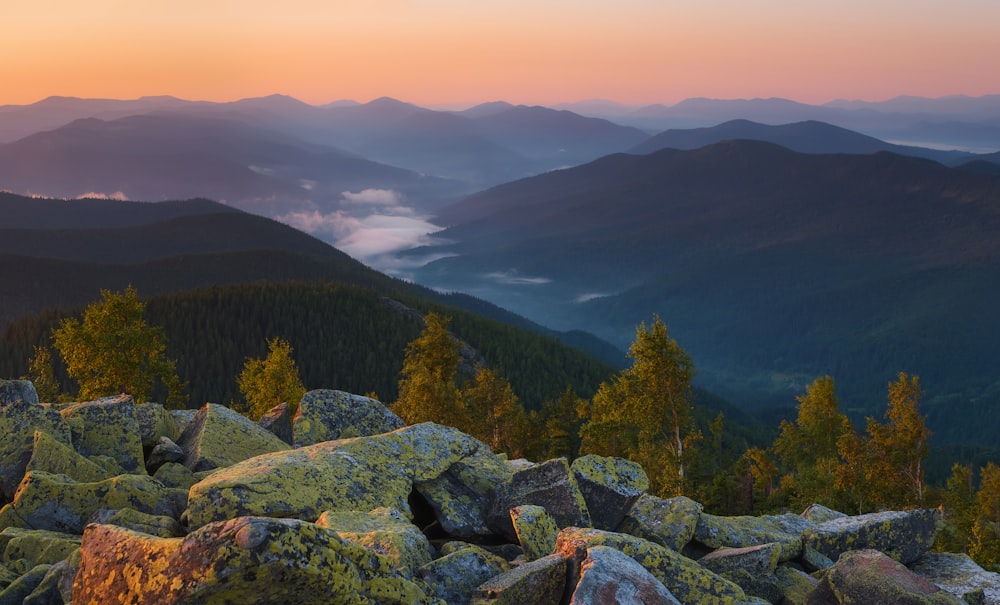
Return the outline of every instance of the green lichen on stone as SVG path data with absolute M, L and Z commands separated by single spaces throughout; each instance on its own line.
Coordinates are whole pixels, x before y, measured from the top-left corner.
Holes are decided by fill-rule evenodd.
M 755 575 L 766 575 L 774 573 L 782 550 L 780 545 L 773 543 L 742 548 L 726 548 L 718 549 L 699 559 L 698 563 L 716 573 L 720 574 L 742 570 Z
M 183 464 L 195 472 L 227 467 L 262 454 L 286 451 L 290 449 L 289 445 L 251 420 L 228 408 L 217 404 L 207 403 L 197 413 L 178 439 L 177 444 L 183 448 L 185 453 Z
M 555 549 L 556 539 L 559 529 L 554 519 L 546 511 L 543 507 L 532 505 L 523 505 L 510 509 L 511 518 L 516 535 L 523 552 L 525 560 L 532 561 L 552 554 Z
M 640 465 L 627 459 L 589 454 L 573 460 L 571 470 L 583 496 L 590 514 L 593 527 L 615 531 L 633 504 L 649 487 L 648 477 Z
M 377 400 L 337 390 L 321 389 L 307 392 L 298 405 L 292 424 L 295 445 L 300 447 L 332 440 L 381 434 L 401 428 L 406 425 L 400 418 Z
M 80 539 L 79 535 L 43 530 L 34 530 L 15 528 L 6 528 L 0 534 L 0 560 L 5 562 L 24 558 L 34 564 L 52 564 L 67 558 L 80 547 Z
M 775 575 L 778 581 L 778 585 L 782 592 L 783 597 L 788 605 L 805 605 L 808 601 L 808 597 L 818 583 L 816 579 L 802 571 L 795 568 L 783 565 L 779 565 L 775 571 Z
M 400 576 L 387 559 L 367 549 L 340 539 L 334 531 L 300 520 L 244 517 L 207 525 L 182 538 L 157 538 L 108 525 L 88 525 L 81 548 L 81 564 L 75 580 L 72 595 L 74 603 L 108 602 L 155 603 L 166 605 L 186 603 L 227 603 L 235 605 L 268 602 L 283 602 L 307 605 L 381 603 L 439 603 L 426 595 L 421 586 Z
M 381 435 L 326 442 L 293 450 L 262 455 L 218 471 L 193 486 L 190 491 L 187 518 L 193 528 L 210 522 L 246 515 L 291 517 L 313 521 L 325 510 L 370 510 L 381 507 L 398 509 L 409 518 L 412 514 L 407 502 L 414 483 L 428 481 L 442 474 L 458 461 L 477 454 L 486 445 L 456 429 L 426 422 Z
M 680 552 L 693 537 L 703 508 L 701 504 L 687 497 L 682 496 L 668 499 L 659 498 L 645 493 L 633 505 L 620 525 L 618 531 L 637 536 Z
M 940 513 L 936 508 L 906 511 L 892 511 L 835 519 L 807 529 L 803 535 L 805 543 L 835 562 L 842 553 L 852 550 L 875 549 L 904 564 L 914 561 L 931 548 L 936 537 L 937 523 Z
M 711 548 L 740 548 L 778 542 L 781 546 L 782 550 L 779 560 L 783 562 L 799 557 L 802 552 L 802 532 L 814 526 L 811 522 L 798 515 L 790 514 L 755 517 L 751 516 L 723 517 L 702 513 L 695 529 L 694 540 Z
M 473 593 L 469 605 L 520 605 L 558 603 L 562 600 L 566 578 L 566 561 L 562 555 L 554 554 L 529 562 L 523 563 L 499 574 L 479 585 Z
M 80 534 L 91 516 L 100 509 L 112 509 L 131 508 L 150 514 L 177 517 L 184 506 L 186 499 L 186 492 L 165 487 L 153 478 L 143 475 L 121 475 L 104 481 L 84 483 L 75 482 L 64 475 L 55 475 L 39 471 L 33 471 L 26 474 L 13 501 L 14 512 L 31 528 Z
M 143 448 L 136 408 L 133 398 L 128 394 L 69 405 L 61 409 L 60 413 L 72 427 L 73 435 L 73 445 L 77 452 L 86 457 L 100 455 L 111 456 L 125 473 L 145 474 Z
M 317 525 L 333 530 L 346 541 L 360 545 L 384 556 L 406 577 L 411 577 L 414 569 L 431 561 L 434 557 L 434 550 L 426 536 L 401 513 L 392 509 L 380 508 L 367 513 L 352 511 L 325 511 L 316 522 Z
M 565 528 L 559 533 L 556 550 L 578 567 L 587 558 L 587 548 L 598 545 L 611 547 L 631 557 L 650 572 L 655 577 L 681 602 L 702 605 L 733 605 L 750 600 L 740 587 L 670 549 L 634 536 L 588 528 Z
M 101 509 L 90 518 L 89 522 L 94 523 L 108 524 L 164 538 L 178 537 L 184 534 L 183 529 L 176 519 L 168 516 L 144 513 L 131 508 L 125 508 L 116 510 L 108 509 Z
M 414 486 L 434 510 L 443 529 L 450 535 L 461 538 L 470 538 L 489 535 L 490 531 L 486 524 L 485 511 L 487 507 L 490 490 L 496 486 L 510 481 L 513 472 L 502 458 L 494 454 L 484 445 L 471 455 L 458 460 L 443 473 L 429 480 L 416 482 Z
M 52 566 L 49 564 L 41 564 L 33 567 L 25 573 L 12 582 L 0 592 L 0 603 L 7 604 L 23 603 L 41 583 L 44 578 Z
M 167 487 L 189 490 L 192 486 L 200 480 L 191 470 L 179 463 L 168 462 L 164 464 L 157 469 L 153 477 Z
M 162 436 L 176 442 L 181 432 L 173 416 L 161 404 L 155 403 L 136 404 L 136 416 L 139 426 L 140 440 L 143 446 L 149 448 L 154 447 Z
M 8 528 L 28 528 L 27 524 L 16 512 L 12 504 L 9 503 L 0 508 L 0 530 Z
M 80 454 L 70 445 L 58 441 L 43 431 L 35 431 L 34 444 L 32 454 L 26 466 L 26 471 L 42 471 L 54 474 L 64 474 L 76 481 L 85 482 L 93 482 L 107 479 L 121 473 L 116 464 L 110 469 L 87 458 Z
M 35 405 L 19 400 L 0 407 L 0 485 L 0 503 L 6 503 L 11 500 L 26 471 L 26 467 L 34 449 L 35 431 L 42 431 L 61 443 L 72 444 L 71 428 L 58 412 L 46 406 Z
M 416 571 L 417 575 L 429 588 L 436 597 L 450 603 L 467 603 L 478 586 L 510 568 L 505 561 L 503 565 L 498 564 L 497 558 L 484 550 L 470 545 L 469 547 L 449 552 L 443 556 L 420 567 Z

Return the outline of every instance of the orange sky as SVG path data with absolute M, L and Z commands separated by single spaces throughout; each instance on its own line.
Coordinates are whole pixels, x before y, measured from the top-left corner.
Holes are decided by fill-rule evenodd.
M 551 103 L 606 97 L 625 103 L 673 103 L 688 97 L 742 98 L 779 96 L 807 102 L 823 102 L 837 98 L 885 99 L 902 94 L 927 96 L 1000 94 L 997 60 L 1000 56 L 1000 3 L 996 0 L 847 0 L 815 2 L 790 0 L 269 0 L 3 0 L 0 12 L 0 104 L 27 104 L 51 95 L 116 98 L 168 94 L 184 98 L 222 101 L 283 92 L 313 104 L 348 98 L 363 101 L 385 95 L 421 104 L 470 103 L 501 99 L 518 103 Z

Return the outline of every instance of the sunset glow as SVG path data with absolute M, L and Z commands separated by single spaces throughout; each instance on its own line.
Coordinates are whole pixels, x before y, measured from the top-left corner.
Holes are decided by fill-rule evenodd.
M 122 0 L 13 0 L 0 9 L 3 31 L 0 41 L 0 104 L 27 104 L 51 95 L 122 98 L 166 94 L 184 98 L 223 101 L 282 92 L 315 105 L 341 99 L 367 100 L 386 95 L 422 104 L 471 103 L 500 99 L 524 104 L 606 98 L 625 103 L 673 103 L 688 97 L 744 98 L 780 96 L 814 104 L 840 98 L 879 100 L 902 94 L 927 96 L 1000 94 L 995 58 L 1000 57 L 1000 3 L 989 0 L 959 0 L 951 3 L 892 0 L 808 3 L 785 0 L 699 2 L 695 0 L 550 1 L 388 0 L 145 0 L 141 2 Z

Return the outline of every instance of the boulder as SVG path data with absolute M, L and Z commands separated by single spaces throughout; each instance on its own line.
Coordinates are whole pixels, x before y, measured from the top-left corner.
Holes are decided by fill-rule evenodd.
M 85 482 L 94 482 L 108 479 L 120 473 L 117 462 L 113 461 L 109 464 L 101 464 L 79 454 L 71 445 L 58 441 L 44 431 L 36 431 L 34 439 L 32 454 L 26 466 L 26 471 L 42 471 L 53 474 L 63 474 L 76 481 Z M 104 461 L 107 457 L 94 457 L 98 460 Z
M 698 563 L 718 574 L 740 570 L 746 571 L 753 575 L 761 576 L 774 574 L 782 548 L 774 542 L 769 544 L 740 548 L 725 548 L 719 549 L 699 559 Z
M 102 398 L 97 400 L 72 404 L 62 408 L 60 413 L 70 426 L 72 430 L 73 445 L 77 452 L 86 457 L 101 456 L 110 456 L 123 473 L 145 474 L 143 447 L 136 407 L 132 396 L 123 394 L 117 396 Z
M 528 504 L 541 506 L 550 514 L 560 528 L 571 527 L 590 527 L 590 517 L 586 504 L 565 457 L 544 462 L 514 473 L 509 482 L 496 486 L 491 493 L 487 518 L 487 524 L 491 530 L 511 541 L 517 541 L 509 512 L 512 507 Z
M 137 404 L 135 410 L 139 427 L 140 437 L 143 447 L 147 448 L 154 447 L 159 441 L 161 437 L 165 437 L 172 441 L 176 441 L 180 435 L 180 430 L 172 414 L 160 403 L 148 403 Z
M 618 550 L 604 546 L 596 545 L 587 549 L 587 556 L 580 566 L 580 576 L 570 599 L 570 605 L 589 605 L 599 603 L 603 605 L 624 605 L 643 604 L 682 605 L 660 581 L 634 559 Z
M 465 539 L 491 535 L 491 531 L 487 526 L 486 517 L 490 494 L 495 486 L 509 482 L 513 472 L 505 461 L 484 446 L 468 456 L 456 461 L 444 473 L 432 478 L 415 482 L 414 487 L 432 508 L 443 530 L 453 537 Z
M 179 463 L 183 461 L 185 457 L 184 449 L 179 445 L 166 436 L 161 436 L 156 444 L 152 449 L 146 461 L 146 465 L 147 471 L 154 474 L 166 463 Z
M 801 570 L 788 565 L 779 565 L 774 573 L 783 596 L 782 605 L 802 605 L 806 603 L 809 596 L 818 584 L 817 579 Z
M 244 416 L 222 405 L 206 403 L 197 413 L 181 434 L 177 443 L 183 448 L 185 455 L 183 464 L 194 472 L 226 467 L 262 454 L 288 450 L 288 445 Z
M 536 560 L 520 564 L 488 580 L 476 588 L 470 601 L 470 605 L 559 605 L 564 594 L 566 573 L 566 560 L 560 555 L 550 555 Z
M 22 605 L 63 605 L 68 602 L 63 596 L 61 588 L 66 565 L 66 561 L 62 561 L 51 565 L 33 591 L 23 600 Z
M 587 505 L 593 528 L 615 531 L 635 502 L 649 487 L 649 480 L 641 465 L 626 459 L 589 454 L 575 459 L 571 466 L 574 477 Z
M 287 444 L 292 445 L 294 441 L 292 429 L 292 423 L 290 407 L 287 402 L 282 402 L 277 405 L 264 414 L 258 421 L 258 425 L 262 428 L 270 432 Z
M 331 530 L 300 520 L 243 517 L 204 526 L 181 538 L 158 538 L 109 525 L 90 524 L 83 535 L 80 567 L 73 584 L 72 599 L 74 603 L 156 603 L 160 605 L 199 603 L 295 603 L 299 605 L 318 605 L 346 603 L 434 603 L 417 584 L 399 576 L 385 558 L 369 550 L 342 540 Z
M 340 538 L 360 545 L 384 556 L 407 578 L 412 578 L 413 570 L 433 560 L 435 553 L 427 537 L 398 511 L 393 509 L 380 508 L 367 513 L 348 511 L 325 511 L 315 524 L 335 531 Z
M 377 400 L 336 390 L 321 389 L 307 392 L 300 402 L 292 422 L 292 428 L 295 445 L 299 447 L 332 440 L 375 435 L 393 431 L 406 426 L 402 420 Z
M 822 523 L 836 519 L 848 517 L 848 515 L 816 503 L 814 503 L 804 510 L 801 516 L 816 524 Z
M 620 532 L 637 536 L 680 552 L 693 538 L 703 508 L 701 504 L 684 496 L 666 499 L 644 493 L 634 504 L 619 527 Z
M 167 462 L 158 468 L 154 474 L 154 478 L 166 487 L 182 489 L 186 491 L 192 486 L 200 480 L 199 475 L 192 472 L 191 470 L 179 463 L 173 463 Z
M 860 603 L 882 603 L 898 605 L 961 605 L 962 601 L 909 570 L 903 565 L 877 550 L 857 550 L 845 552 L 825 575 L 806 601 L 810 605 L 842 605 Z
M 10 502 L 26 471 L 26 466 L 34 450 L 35 432 L 40 431 L 49 435 L 55 440 L 68 445 L 72 443 L 70 427 L 58 412 L 48 407 L 19 399 L 15 399 L 0 407 L 0 433 L 3 437 L 0 441 L 0 504 Z
M 694 540 L 713 549 L 726 547 L 733 548 L 741 548 L 777 542 L 781 547 L 780 561 L 786 561 L 799 557 L 802 552 L 802 532 L 812 527 L 813 523 L 796 514 L 772 515 L 758 517 L 750 516 L 723 517 L 702 513 L 695 529 Z
M 186 491 L 167 488 L 154 479 L 145 475 L 122 475 L 98 482 L 81 483 L 73 481 L 64 475 L 55 475 L 39 471 L 33 471 L 26 474 L 12 502 L 14 511 L 30 528 L 81 534 L 89 518 L 101 508 L 119 509 L 131 507 L 145 513 L 175 517 L 183 510 L 187 495 Z
M 468 603 L 478 587 L 506 570 L 506 567 L 499 565 L 495 558 L 479 548 L 470 546 L 449 553 L 418 568 L 416 574 L 428 587 L 433 596 L 443 600 L 449 605 L 460 605 Z
M 0 408 L 16 402 L 19 402 L 30 405 L 38 405 L 40 404 L 37 392 L 32 382 L 27 380 L 8 380 L 0 379 Z
M 510 508 L 512 524 L 525 560 L 531 561 L 551 555 L 554 551 L 559 529 L 554 519 L 546 511 L 543 507 L 534 505 L 523 505 Z
M 35 530 L 7 527 L 0 534 L 0 561 L 10 561 L 20 559 L 30 561 L 32 565 L 43 564 L 53 564 L 67 558 L 80 547 L 80 535 L 43 530 Z
M 631 535 L 587 528 L 567 528 L 560 531 L 557 541 L 556 551 L 566 557 L 569 563 L 567 580 L 574 586 L 578 581 L 580 567 L 587 556 L 587 550 L 598 545 L 608 546 L 622 552 L 635 560 L 665 586 L 676 599 L 683 603 L 698 603 L 702 605 L 730 605 L 749 600 L 740 587 L 668 548 Z
M 927 552 L 908 566 L 912 571 L 953 595 L 961 598 L 980 589 L 985 603 L 1000 603 L 1000 574 L 987 571 L 974 562 L 968 555 L 931 552 Z
M 292 450 L 265 454 L 217 471 L 190 488 L 187 517 L 191 527 L 244 515 L 291 517 L 313 521 L 324 511 L 369 511 L 378 507 L 395 508 L 411 518 L 412 514 L 408 501 L 414 482 L 424 482 L 439 476 L 460 460 L 488 451 L 487 445 L 453 428 L 427 422 L 380 435 L 325 442 Z
M 182 536 L 185 532 L 177 520 L 170 516 L 156 515 L 141 512 L 131 508 L 116 509 L 100 509 L 91 516 L 88 523 L 108 524 L 159 537 L 168 538 Z
M 174 421 L 178 429 L 179 433 L 183 432 L 192 421 L 197 414 L 199 410 L 191 409 L 180 409 L 178 410 L 168 410 L 169 414 Z M 179 439 L 180 434 L 178 436 L 175 440 Z
M 891 511 L 836 519 L 810 527 L 803 534 L 804 543 L 832 560 L 837 560 L 841 554 L 851 550 L 876 549 L 905 565 L 917 559 L 933 545 L 937 530 L 936 525 L 940 515 L 938 509 L 919 509 L 907 511 Z
M 24 603 L 42 582 L 53 565 L 47 564 L 43 564 L 35 566 L 19 577 L 4 589 L 0 593 L 0 605 L 18 605 Z

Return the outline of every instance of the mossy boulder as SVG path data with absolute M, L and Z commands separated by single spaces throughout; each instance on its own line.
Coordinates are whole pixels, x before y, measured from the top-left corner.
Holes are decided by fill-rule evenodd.
M 161 436 L 156 444 L 151 450 L 146 460 L 146 467 L 148 472 L 155 474 L 164 464 L 171 463 L 182 463 L 185 458 L 185 453 L 183 448 L 166 436 Z
M 818 584 L 819 580 L 802 570 L 789 565 L 779 565 L 775 571 L 778 587 L 781 591 L 784 605 L 806 605 L 809 596 Z
M 113 461 L 109 464 L 103 464 L 107 457 L 95 457 L 100 463 L 92 460 L 78 453 L 71 445 L 58 441 L 44 431 L 36 431 L 32 454 L 26 466 L 26 471 L 42 471 L 53 474 L 63 474 L 74 480 L 82 482 L 94 482 L 108 479 L 121 473 L 117 463 Z
M 491 535 L 491 530 L 487 527 L 486 517 L 490 495 L 494 487 L 509 482 L 513 474 L 507 462 L 484 446 L 453 464 L 443 473 L 432 478 L 415 482 L 414 487 L 432 508 L 443 530 L 453 537 L 466 539 Z
M 693 538 L 703 507 L 700 503 L 683 496 L 665 499 L 644 493 L 633 505 L 620 525 L 618 531 L 634 535 L 680 552 Z
M 186 491 L 167 488 L 154 479 L 145 475 L 122 475 L 98 482 L 77 483 L 64 475 L 56 475 L 33 470 L 25 475 L 15 496 L 13 507 L 15 513 L 31 528 L 81 534 L 87 522 L 94 513 L 103 508 L 115 509 L 132 508 L 150 514 L 177 517 L 184 508 L 187 495 Z
M 542 558 L 554 552 L 559 528 L 552 516 L 548 514 L 543 507 L 535 505 L 521 505 L 510 509 L 511 520 L 518 542 L 521 547 L 525 560 L 530 561 Z
M 292 420 L 292 429 L 295 445 L 299 447 L 331 440 L 375 435 L 393 431 L 403 427 L 405 423 L 378 400 L 337 390 L 321 389 L 307 392 L 303 397 Z
M 408 501 L 414 482 L 425 482 L 439 476 L 460 460 L 489 450 L 486 445 L 454 428 L 428 423 L 423 423 L 380 435 L 325 442 L 292 450 L 265 454 L 217 471 L 193 486 L 190 491 L 187 517 L 191 527 L 244 515 L 291 517 L 315 521 L 323 511 L 368 511 L 379 507 L 394 508 L 411 518 L 412 514 Z
M 60 413 L 72 429 L 72 443 L 77 452 L 86 457 L 99 456 L 107 456 L 113 459 L 121 471 L 126 473 L 145 474 L 143 446 L 136 406 L 132 396 L 123 394 L 91 401 L 72 404 L 60 409 Z
M 203 526 L 182 538 L 158 538 L 109 525 L 91 524 L 83 535 L 80 567 L 73 586 L 73 603 L 156 603 L 162 605 L 210 603 L 251 604 L 264 602 L 309 605 L 380 603 L 396 604 L 435 603 L 419 585 L 400 576 L 386 558 L 363 547 L 343 541 L 334 531 L 300 520 L 244 517 Z
M 181 432 L 173 416 L 162 404 L 149 402 L 136 405 L 135 412 L 138 423 L 141 443 L 146 448 L 154 447 L 162 436 L 175 442 L 179 437 Z
M 183 465 L 196 472 L 226 467 L 262 454 L 289 450 L 290 446 L 246 417 L 222 405 L 206 403 L 184 429 L 177 442 L 182 448 L 185 455 Z
M 534 465 L 514 473 L 508 483 L 496 486 L 491 493 L 487 519 L 487 524 L 491 530 L 513 542 L 517 540 L 509 512 L 511 508 L 527 504 L 541 506 L 550 514 L 560 528 L 571 527 L 590 527 L 591 523 L 587 505 L 565 458 L 558 458 Z
M 801 516 L 816 524 L 822 523 L 836 519 L 848 517 L 848 515 L 829 508 L 817 503 L 814 503 L 804 510 Z
M 751 601 L 739 586 L 723 578 L 671 549 L 631 535 L 588 528 L 566 528 L 561 531 L 557 540 L 556 552 L 565 555 L 570 564 L 568 581 L 575 585 L 578 580 L 580 567 L 587 556 L 587 550 L 594 546 L 607 546 L 620 551 L 632 558 L 646 569 L 669 590 L 672 595 L 682 603 L 697 603 L 701 605 L 729 605 Z
M 284 442 L 290 445 L 294 444 L 294 438 L 292 430 L 292 419 L 290 405 L 286 402 L 282 402 L 277 405 L 265 413 L 258 421 L 258 425 L 262 428 L 273 434 Z
M 177 537 L 185 533 L 179 522 L 172 517 L 163 515 L 155 515 L 141 512 L 131 508 L 121 509 L 100 509 L 91 516 L 88 523 L 108 524 L 164 538 Z
M 558 605 L 562 600 L 565 588 L 566 570 L 566 561 L 562 555 L 553 554 L 536 560 L 520 564 L 491 578 L 476 588 L 470 601 L 470 605 Z
M 10 502 L 26 471 L 27 464 L 34 450 L 35 432 L 40 431 L 49 435 L 55 440 L 68 445 L 73 443 L 70 428 L 59 412 L 47 406 L 16 399 L 0 406 L 0 482 L 0 504 Z
M 197 482 L 201 480 L 203 473 L 194 474 L 191 470 L 179 463 L 170 463 L 168 462 L 159 467 L 156 471 L 153 477 L 166 487 L 182 489 L 186 491 Z
M 27 380 L 10 380 L 0 379 L 0 408 L 16 402 L 20 402 L 30 405 L 39 405 L 39 398 L 36 390 L 32 382 Z
M 742 516 L 724 517 L 702 513 L 695 529 L 694 540 L 713 549 L 726 547 L 731 548 L 741 548 L 777 542 L 781 547 L 780 561 L 787 561 L 799 557 L 802 552 L 802 533 L 813 527 L 813 523 L 799 515 L 791 514 L 760 516 Z
M 384 556 L 406 577 L 411 578 L 414 569 L 433 560 L 435 553 L 427 537 L 400 512 L 394 509 L 380 508 L 367 513 L 350 511 L 326 511 L 316 520 L 317 525 L 333 530 L 344 540 L 358 544 Z
M 962 601 L 909 570 L 905 566 L 876 550 L 857 550 L 844 553 L 833 567 L 824 574 L 823 578 L 807 599 L 808 605 L 843 605 L 861 603 L 907 605 L 962 605 Z
M 807 528 L 803 535 L 806 544 L 835 562 L 843 553 L 854 550 L 875 549 L 904 564 L 912 562 L 930 549 L 935 540 L 940 512 L 936 509 L 919 509 L 907 511 L 893 511 L 839 518 Z
M 23 559 L 30 561 L 33 565 L 42 564 L 52 564 L 67 558 L 80 547 L 80 535 L 43 530 L 35 530 L 16 528 L 7 528 L 0 532 L 0 561 L 8 561 Z
M 770 543 L 762 545 L 740 548 L 724 548 L 718 549 L 699 559 L 698 563 L 718 574 L 739 570 L 743 570 L 755 575 L 769 575 L 774 573 L 782 550 L 781 546 L 775 543 Z
M 17 605 L 25 603 L 42 582 L 52 566 L 51 564 L 41 564 L 33 567 L 15 580 L 0 592 L 0 604 L 5 605 Z
M 470 546 L 453 551 L 418 568 L 415 573 L 428 587 L 433 595 L 451 605 L 465 604 L 469 602 L 473 594 L 479 586 L 505 571 L 509 568 L 481 548 Z
M 1000 573 L 986 571 L 966 554 L 927 552 L 908 566 L 911 570 L 953 595 L 961 598 L 975 591 L 982 591 L 984 603 L 1000 603 Z
M 596 545 L 587 549 L 587 557 L 580 565 L 580 577 L 574 588 L 569 605 L 587 605 L 599 603 L 603 605 L 629 605 L 636 603 L 666 605 L 682 605 L 662 583 L 634 559 L 618 550 L 610 547 Z
M 593 527 L 606 530 L 615 531 L 635 502 L 649 487 L 649 480 L 641 465 L 626 459 L 588 454 L 575 459 L 571 466 L 571 470 L 587 505 Z

